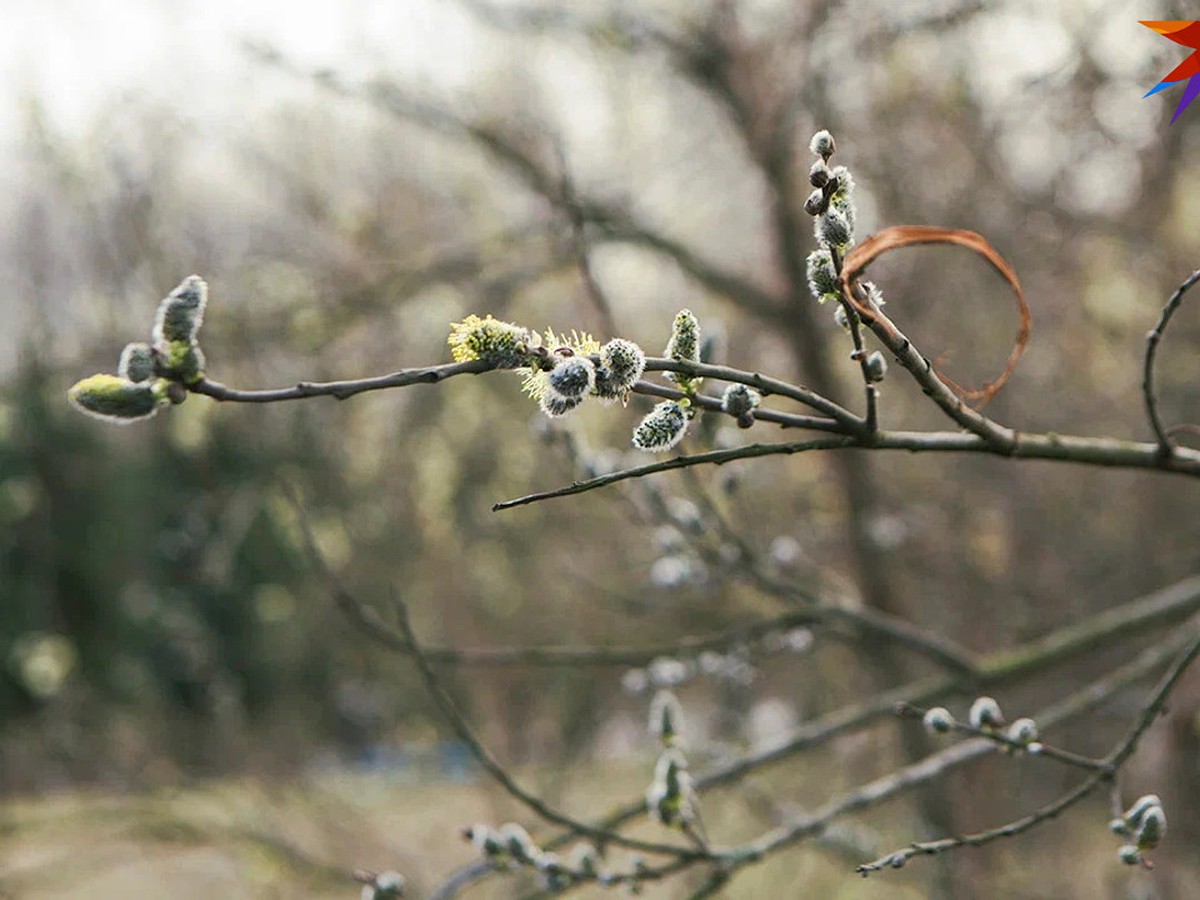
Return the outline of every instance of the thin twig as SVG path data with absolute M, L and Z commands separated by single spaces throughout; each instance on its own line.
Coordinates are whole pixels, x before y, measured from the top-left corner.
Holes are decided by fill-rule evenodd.
M 995 744 L 984 739 L 969 739 L 866 784 L 829 802 L 814 814 L 772 831 L 740 850 L 764 856 L 813 835 L 840 816 L 874 806 L 898 793 L 942 776 L 952 769 L 984 755 L 995 752 Z M 1132 662 L 1118 669 L 1110 675 L 1075 693 L 1062 702 L 1039 712 L 1036 718 L 1050 728 L 1097 708 L 1118 692 L 1136 683 L 1161 666 L 1178 648 L 1181 642 L 1175 639 L 1149 649 Z M 1096 774 L 1092 790 L 1107 776 Z
M 1159 320 L 1153 329 L 1147 333 L 1147 344 L 1144 359 L 1142 388 L 1146 411 L 1151 426 L 1158 440 L 1161 454 L 1168 457 L 1173 451 L 1175 444 L 1161 418 L 1154 387 L 1154 368 L 1159 344 L 1163 338 L 1168 324 L 1175 312 L 1181 304 L 1186 291 L 1200 281 L 1200 270 L 1196 270 L 1174 291 L 1163 308 Z
M 544 500 L 583 493 L 629 479 L 666 471 L 700 465 L 720 465 L 737 460 L 774 455 L 789 455 L 811 451 L 855 448 L 925 452 L 983 453 L 1018 459 L 1035 459 L 1119 468 L 1157 470 L 1200 478 L 1200 451 L 1178 448 L 1169 460 L 1163 461 L 1158 444 L 1047 434 L 1022 434 L 1017 445 L 998 445 L 978 435 L 947 432 L 881 431 L 867 441 L 853 436 L 771 444 L 749 444 L 741 447 L 677 457 L 608 474 L 555 489 L 535 493 L 494 504 L 494 512 Z
M 638 851 L 672 856 L 681 859 L 712 859 L 715 855 L 706 849 L 657 843 L 629 838 L 614 831 L 590 825 L 566 815 L 549 806 L 540 798 L 521 787 L 498 760 L 483 746 L 442 685 L 429 660 L 424 656 L 410 623 L 407 608 L 403 601 L 394 597 L 398 626 L 410 649 L 410 654 L 422 676 L 429 694 L 457 735 L 468 747 L 481 766 L 512 796 L 544 820 L 567 828 L 576 833 L 592 839 Z
M 1170 693 L 1188 667 L 1200 653 L 1200 635 L 1195 625 L 1181 637 L 1146 652 L 1139 661 L 1125 668 L 1130 671 L 1155 667 L 1159 660 L 1170 656 L 1183 641 L 1190 638 L 1143 706 L 1138 718 L 1127 734 L 1103 760 L 1093 763 L 1096 770 L 1087 780 L 1049 804 L 1028 815 L 999 827 L 974 834 L 916 843 L 869 863 L 858 866 L 856 871 L 865 876 L 887 868 L 901 868 L 909 858 L 919 855 L 933 855 L 964 846 L 978 847 L 998 839 L 1017 835 L 1053 818 L 1085 798 L 1103 784 L 1112 782 L 1123 763 L 1132 755 L 1141 737 L 1161 712 Z
M 1040 740 L 1034 742 L 1024 743 L 1009 736 L 1006 732 L 974 727 L 968 723 L 954 720 L 948 724 L 948 730 L 969 736 L 989 740 L 1000 747 L 1008 750 L 1054 760 L 1066 765 L 1092 772 L 1110 773 L 1112 767 L 1103 760 L 1095 759 L 1047 744 Z M 896 711 L 898 715 L 910 718 L 921 719 L 928 710 L 913 704 L 903 703 L 897 705 Z M 1032 749 L 1035 742 L 1038 749 Z
M 718 859 L 717 854 L 703 849 L 631 839 L 607 828 L 594 826 L 575 819 L 551 807 L 539 797 L 525 790 L 480 741 L 445 689 L 418 641 L 409 621 L 407 605 L 395 594 L 392 599 L 396 611 L 398 632 L 408 655 L 413 659 L 425 683 L 427 691 L 444 717 L 478 762 L 511 796 L 547 822 L 567 828 L 574 834 L 637 851 L 671 856 L 679 860 Z M 338 580 L 321 553 L 309 526 L 305 512 L 297 497 L 289 492 L 288 496 L 297 513 L 301 534 L 304 539 L 309 560 L 341 598 L 349 595 L 339 587 Z M 380 631 L 361 616 L 352 616 L 353 620 L 373 639 L 380 640 Z
M 927 842 L 915 842 L 909 846 L 869 863 L 861 864 L 854 870 L 865 877 L 873 873 L 889 868 L 902 868 L 910 858 L 920 855 L 933 855 L 963 846 L 979 847 L 1001 838 L 1015 836 L 1057 816 L 1089 795 L 1107 780 L 1107 775 L 1095 774 L 1078 786 L 1047 805 L 1028 815 L 999 827 L 982 832 Z
M 251 390 L 235 389 L 205 378 L 189 386 L 189 390 L 219 401 L 250 403 L 268 403 L 327 396 L 343 399 L 365 392 L 410 386 L 417 384 L 435 384 L 457 375 L 482 373 L 494 370 L 496 366 L 483 360 L 474 360 L 466 362 L 445 364 L 400 370 L 387 375 L 331 382 L 301 382 L 290 388 Z

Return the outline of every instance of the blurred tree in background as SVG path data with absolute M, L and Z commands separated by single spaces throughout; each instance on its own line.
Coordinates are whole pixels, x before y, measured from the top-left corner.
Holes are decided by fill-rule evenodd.
M 808 297 L 807 140 L 829 127 L 858 180 L 859 235 L 902 222 L 980 231 L 1016 267 L 1034 310 L 1035 336 L 1020 369 L 986 412 L 1021 429 L 1147 439 L 1139 395 L 1144 337 L 1167 296 L 1200 257 L 1196 114 L 1168 127 L 1173 103 L 1140 97 L 1177 59 L 1120 4 L 704 2 L 492 4 L 462 0 L 453 7 L 497 49 L 495 71 L 462 93 L 413 84 L 388 70 L 310 71 L 269 47 L 253 47 L 255 89 L 279 91 L 278 104 L 243 129 L 211 131 L 182 111 L 114 99 L 82 138 L 62 137 L 32 97 L 7 199 L 0 263 L 7 276 L 0 484 L 0 788 L 17 793 L 83 784 L 162 785 L 213 773 L 285 777 L 332 761 L 379 769 L 428 751 L 448 779 L 460 765 L 406 661 L 364 645 L 310 569 L 287 489 L 299 491 L 320 550 L 350 592 L 373 599 L 397 589 L 428 642 L 458 647 L 658 645 L 760 621 L 788 607 L 730 565 L 707 503 L 765 567 L 810 590 L 916 622 L 981 655 L 1016 645 L 1191 575 L 1200 569 L 1193 484 L 1183 478 L 980 457 L 820 453 L 657 477 L 642 486 L 496 514 L 490 504 L 627 462 L 629 430 L 648 406 L 585 411 L 551 429 L 509 378 L 487 377 L 332 401 L 249 407 L 194 398 L 169 414 L 116 432 L 69 412 L 64 391 L 83 372 L 114 369 L 116 348 L 148 332 L 157 299 L 192 270 L 212 286 L 204 343 L 213 377 L 243 387 L 358 377 L 447 359 L 447 326 L 470 313 L 635 340 L 657 353 L 680 306 L 697 311 L 714 361 L 792 379 L 850 406 L 862 388 L 832 310 Z M 653 686 L 681 681 L 695 770 L 783 741 L 799 723 L 935 670 L 926 660 L 880 647 L 866 654 L 804 631 L 785 631 L 701 661 L 695 654 L 628 665 L 461 667 L 447 675 L 485 742 L 551 798 L 653 763 L 644 715 Z M 919 896 L 971 896 L 972 884 L 1002 885 L 1012 897 L 1189 896 L 1200 862 L 1186 837 L 1164 845 L 1154 879 L 1115 865 L 1102 811 L 1086 807 L 1073 828 L 1022 836 L 1009 850 L 943 858 L 885 878 Z M 1067 783 L 1058 770 L 992 760 L 958 771 L 876 828 L 824 845 L 828 872 L 797 851 L 738 878 L 736 896 L 835 896 L 853 863 L 909 841 L 986 828 L 1054 798 Z M 1013 322 L 992 274 L 965 255 L 924 248 L 874 265 L 894 318 L 959 381 L 977 383 L 1003 366 Z M 919 732 L 886 719 L 705 803 L 709 829 L 754 834 L 795 804 L 805 808 L 933 748 Z M 1192 674 L 1133 764 L 1128 791 L 1162 793 L 1178 836 L 1200 827 L 1198 682 Z M 1168 421 L 1190 421 L 1200 403 L 1196 317 L 1184 309 L 1164 350 L 1158 378 Z M 1002 695 L 1006 709 L 1039 709 L 1131 658 L 1135 645 L 1100 650 Z M 1062 745 L 1101 754 L 1123 730 L 1142 692 L 1056 735 Z M 942 427 L 917 386 L 893 375 L 884 385 L 881 414 L 888 428 Z M 426 881 L 475 855 L 459 846 L 410 863 Z M 694 447 L 725 446 L 739 435 L 708 416 Z M 488 793 L 496 822 L 517 815 L 509 802 Z

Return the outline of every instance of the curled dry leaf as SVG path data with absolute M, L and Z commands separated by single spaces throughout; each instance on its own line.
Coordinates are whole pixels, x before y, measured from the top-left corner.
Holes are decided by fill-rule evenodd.
M 951 387 L 966 399 L 986 403 L 999 391 L 1011 375 L 1020 359 L 1028 342 L 1031 330 L 1031 314 L 1017 275 L 1009 263 L 979 234 L 971 231 L 925 226 L 894 226 L 882 230 L 855 247 L 844 260 L 842 275 L 842 295 L 868 322 L 879 321 L 890 330 L 890 323 L 876 312 L 868 309 L 855 298 L 852 289 L 856 278 L 873 261 L 889 251 L 920 244 L 950 244 L 964 247 L 984 257 L 1009 284 L 1016 299 L 1019 315 L 1019 325 L 1016 341 L 1003 371 L 996 379 L 986 382 L 981 389 L 967 389 L 942 376 Z

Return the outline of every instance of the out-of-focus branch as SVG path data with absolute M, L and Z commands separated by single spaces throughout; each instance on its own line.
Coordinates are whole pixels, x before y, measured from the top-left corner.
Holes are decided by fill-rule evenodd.
M 900 702 L 927 704 L 961 690 L 992 689 L 1013 683 L 1071 661 L 1097 649 L 1138 637 L 1200 611 L 1200 575 L 1180 582 L 1117 607 L 1087 621 L 1058 629 L 1040 640 L 1013 650 L 999 651 L 979 661 L 979 681 L 967 684 L 952 676 L 939 676 L 908 683 L 847 707 L 835 710 L 801 726 L 785 741 L 735 760 L 694 780 L 699 793 L 739 782 L 746 776 L 789 759 L 808 749 L 892 715 Z M 1108 679 L 1081 691 L 1039 713 L 1038 720 L 1045 729 L 1087 711 L 1107 697 L 1164 664 L 1182 643 L 1182 638 L 1165 641 L 1141 654 L 1135 661 L 1117 670 Z M 602 827 L 613 829 L 646 812 L 644 802 L 638 799 L 615 810 L 599 821 Z M 944 752 L 962 753 L 962 748 L 979 747 L 963 762 L 982 754 L 995 743 L 966 741 Z M 457 874 L 467 883 L 487 874 L 487 864 L 472 864 Z M 559 847 L 570 838 L 566 835 L 544 844 L 549 850 Z
M 526 791 L 480 741 L 444 687 L 417 639 L 409 620 L 407 606 L 400 597 L 393 595 L 393 604 L 397 617 L 397 634 L 403 643 L 405 653 L 413 659 L 425 683 L 427 691 L 443 716 L 479 763 L 507 793 L 545 821 L 569 829 L 572 833 L 632 850 L 670 856 L 680 861 L 717 858 L 705 848 L 665 844 L 628 838 L 612 830 L 587 824 L 557 810 L 536 795 Z M 336 576 L 326 563 L 316 543 L 302 505 L 297 498 L 288 493 L 296 512 L 308 559 L 341 600 L 350 596 L 341 588 Z M 367 636 L 388 646 L 394 645 L 371 619 L 360 614 L 363 608 L 355 603 L 359 614 L 350 616 Z
M 1078 786 L 1047 805 L 1028 815 L 1000 827 L 979 833 L 927 842 L 918 842 L 872 862 L 858 866 L 856 871 L 865 876 L 887 868 L 901 868 L 910 857 L 921 855 L 933 855 L 964 846 L 978 847 L 998 839 L 1023 833 L 1055 817 L 1089 795 L 1103 784 L 1114 781 L 1123 765 L 1133 753 L 1141 737 L 1163 710 L 1168 696 L 1183 674 L 1200 653 L 1200 634 L 1195 624 L 1187 632 L 1162 646 L 1147 651 L 1140 660 L 1124 668 L 1126 673 L 1151 670 L 1177 650 L 1182 642 L 1184 647 L 1142 707 L 1137 720 L 1126 735 L 1105 758 L 1096 764 L 1098 771 Z M 1106 687 L 1102 683 L 1080 693 L 1084 697 L 1091 693 L 1105 693 Z M 1058 721 L 1066 717 L 1060 713 Z
M 902 791 L 941 776 L 950 770 L 995 750 L 995 743 L 984 739 L 970 739 L 867 784 L 832 801 L 811 816 L 771 832 L 749 845 L 762 856 L 810 836 L 830 821 L 844 814 L 876 805 Z M 1148 649 L 1132 662 L 1072 695 L 1062 702 L 1039 712 L 1036 718 L 1047 728 L 1061 724 L 1100 706 L 1117 693 L 1137 683 L 1162 666 L 1186 642 L 1189 646 L 1188 661 L 1196 655 L 1190 648 L 1198 640 L 1190 633 Z M 1088 780 L 1090 788 L 1074 800 L 1080 799 L 1105 780 L 1105 775 L 1099 774 Z
M 647 249 L 674 262 L 682 271 L 702 286 L 765 319 L 776 320 L 781 314 L 781 305 L 775 297 L 751 281 L 708 262 L 680 242 L 632 216 L 631 212 L 585 196 L 564 197 L 561 178 L 513 137 L 495 125 L 466 119 L 448 107 L 412 95 L 387 82 L 359 86 L 349 85 L 327 71 L 307 71 L 291 63 L 271 48 L 252 46 L 247 49 L 261 61 L 302 77 L 309 78 L 343 96 L 368 102 L 400 120 L 473 145 L 504 170 L 513 175 L 558 211 L 597 228 L 596 240 L 618 241 Z

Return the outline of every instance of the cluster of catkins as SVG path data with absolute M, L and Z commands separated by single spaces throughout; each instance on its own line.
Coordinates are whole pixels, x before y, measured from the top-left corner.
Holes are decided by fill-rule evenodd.
M 934 707 L 924 713 L 923 724 L 931 734 L 942 734 L 957 730 L 992 737 L 1002 748 L 1014 752 L 1023 750 L 1035 755 L 1042 752 L 1037 724 L 1032 718 L 1020 717 L 1008 725 L 997 701 L 989 696 L 981 696 L 974 701 L 969 710 L 966 723 L 959 723 L 945 707 Z
M 1128 865 L 1141 865 L 1148 868 L 1152 865 L 1143 854 L 1147 851 L 1155 849 L 1164 837 L 1166 832 L 1167 822 L 1160 798 L 1155 794 L 1142 795 L 1127 811 L 1109 822 L 1110 831 L 1128 841 L 1118 849 L 1118 859 Z
M 485 824 L 476 824 L 464 829 L 463 834 L 493 866 L 500 868 L 530 868 L 540 873 L 546 889 L 553 891 L 563 890 L 576 884 L 590 881 L 606 884 L 616 879 L 614 875 L 602 871 L 600 855 L 590 843 L 577 844 L 570 855 L 565 859 L 553 852 L 540 849 L 521 825 L 509 822 L 495 829 Z
M 828 164 L 837 147 L 829 131 L 821 130 L 811 139 L 810 150 L 818 158 L 810 168 L 809 177 L 813 190 L 806 200 L 804 210 L 815 218 L 814 231 L 819 248 L 808 255 L 806 266 L 807 280 L 811 294 L 820 304 L 830 300 L 837 301 L 834 316 L 836 323 L 844 329 L 850 329 L 850 321 L 846 308 L 840 300 L 839 270 L 845 254 L 854 246 L 855 210 L 853 195 L 855 184 L 849 169 L 842 165 L 831 168 Z M 866 374 L 872 383 L 883 381 L 888 365 L 881 352 L 873 351 L 865 357 Z M 870 304 L 876 307 L 884 306 L 883 296 L 875 285 L 868 282 L 863 285 Z
M 591 396 L 606 402 L 625 401 L 645 369 L 646 355 L 636 343 L 619 337 L 602 345 L 588 334 L 556 335 L 548 329 L 544 335 L 511 323 L 472 315 L 452 326 L 449 342 L 456 362 L 483 360 L 498 368 L 517 369 L 525 373 L 524 388 L 546 415 L 555 418 L 569 414 Z M 689 397 L 697 392 L 703 379 L 679 370 L 664 373 L 687 396 L 658 403 L 635 427 L 631 441 L 636 448 L 650 452 L 668 451 L 681 441 L 696 410 Z M 700 331 L 697 317 L 685 308 L 675 316 L 664 355 L 677 363 L 700 363 Z M 737 383 L 726 389 L 721 406 L 745 428 L 753 424 L 753 412 L 762 398 L 753 390 Z
M 129 343 L 120 354 L 117 375 L 97 374 L 76 383 L 68 392 L 69 399 L 85 413 L 112 422 L 125 423 L 152 417 L 163 404 L 184 402 L 187 392 L 185 385 L 195 384 L 203 377 L 205 361 L 197 339 L 207 300 L 207 284 L 199 277 L 192 274 L 159 303 L 150 343 Z
M 681 830 L 696 829 L 700 826 L 698 801 L 682 749 L 683 711 L 677 699 L 669 690 L 659 690 L 653 699 L 650 710 L 649 730 L 657 739 L 662 749 L 655 767 L 654 778 L 646 793 L 647 809 L 651 817 L 664 826 Z

